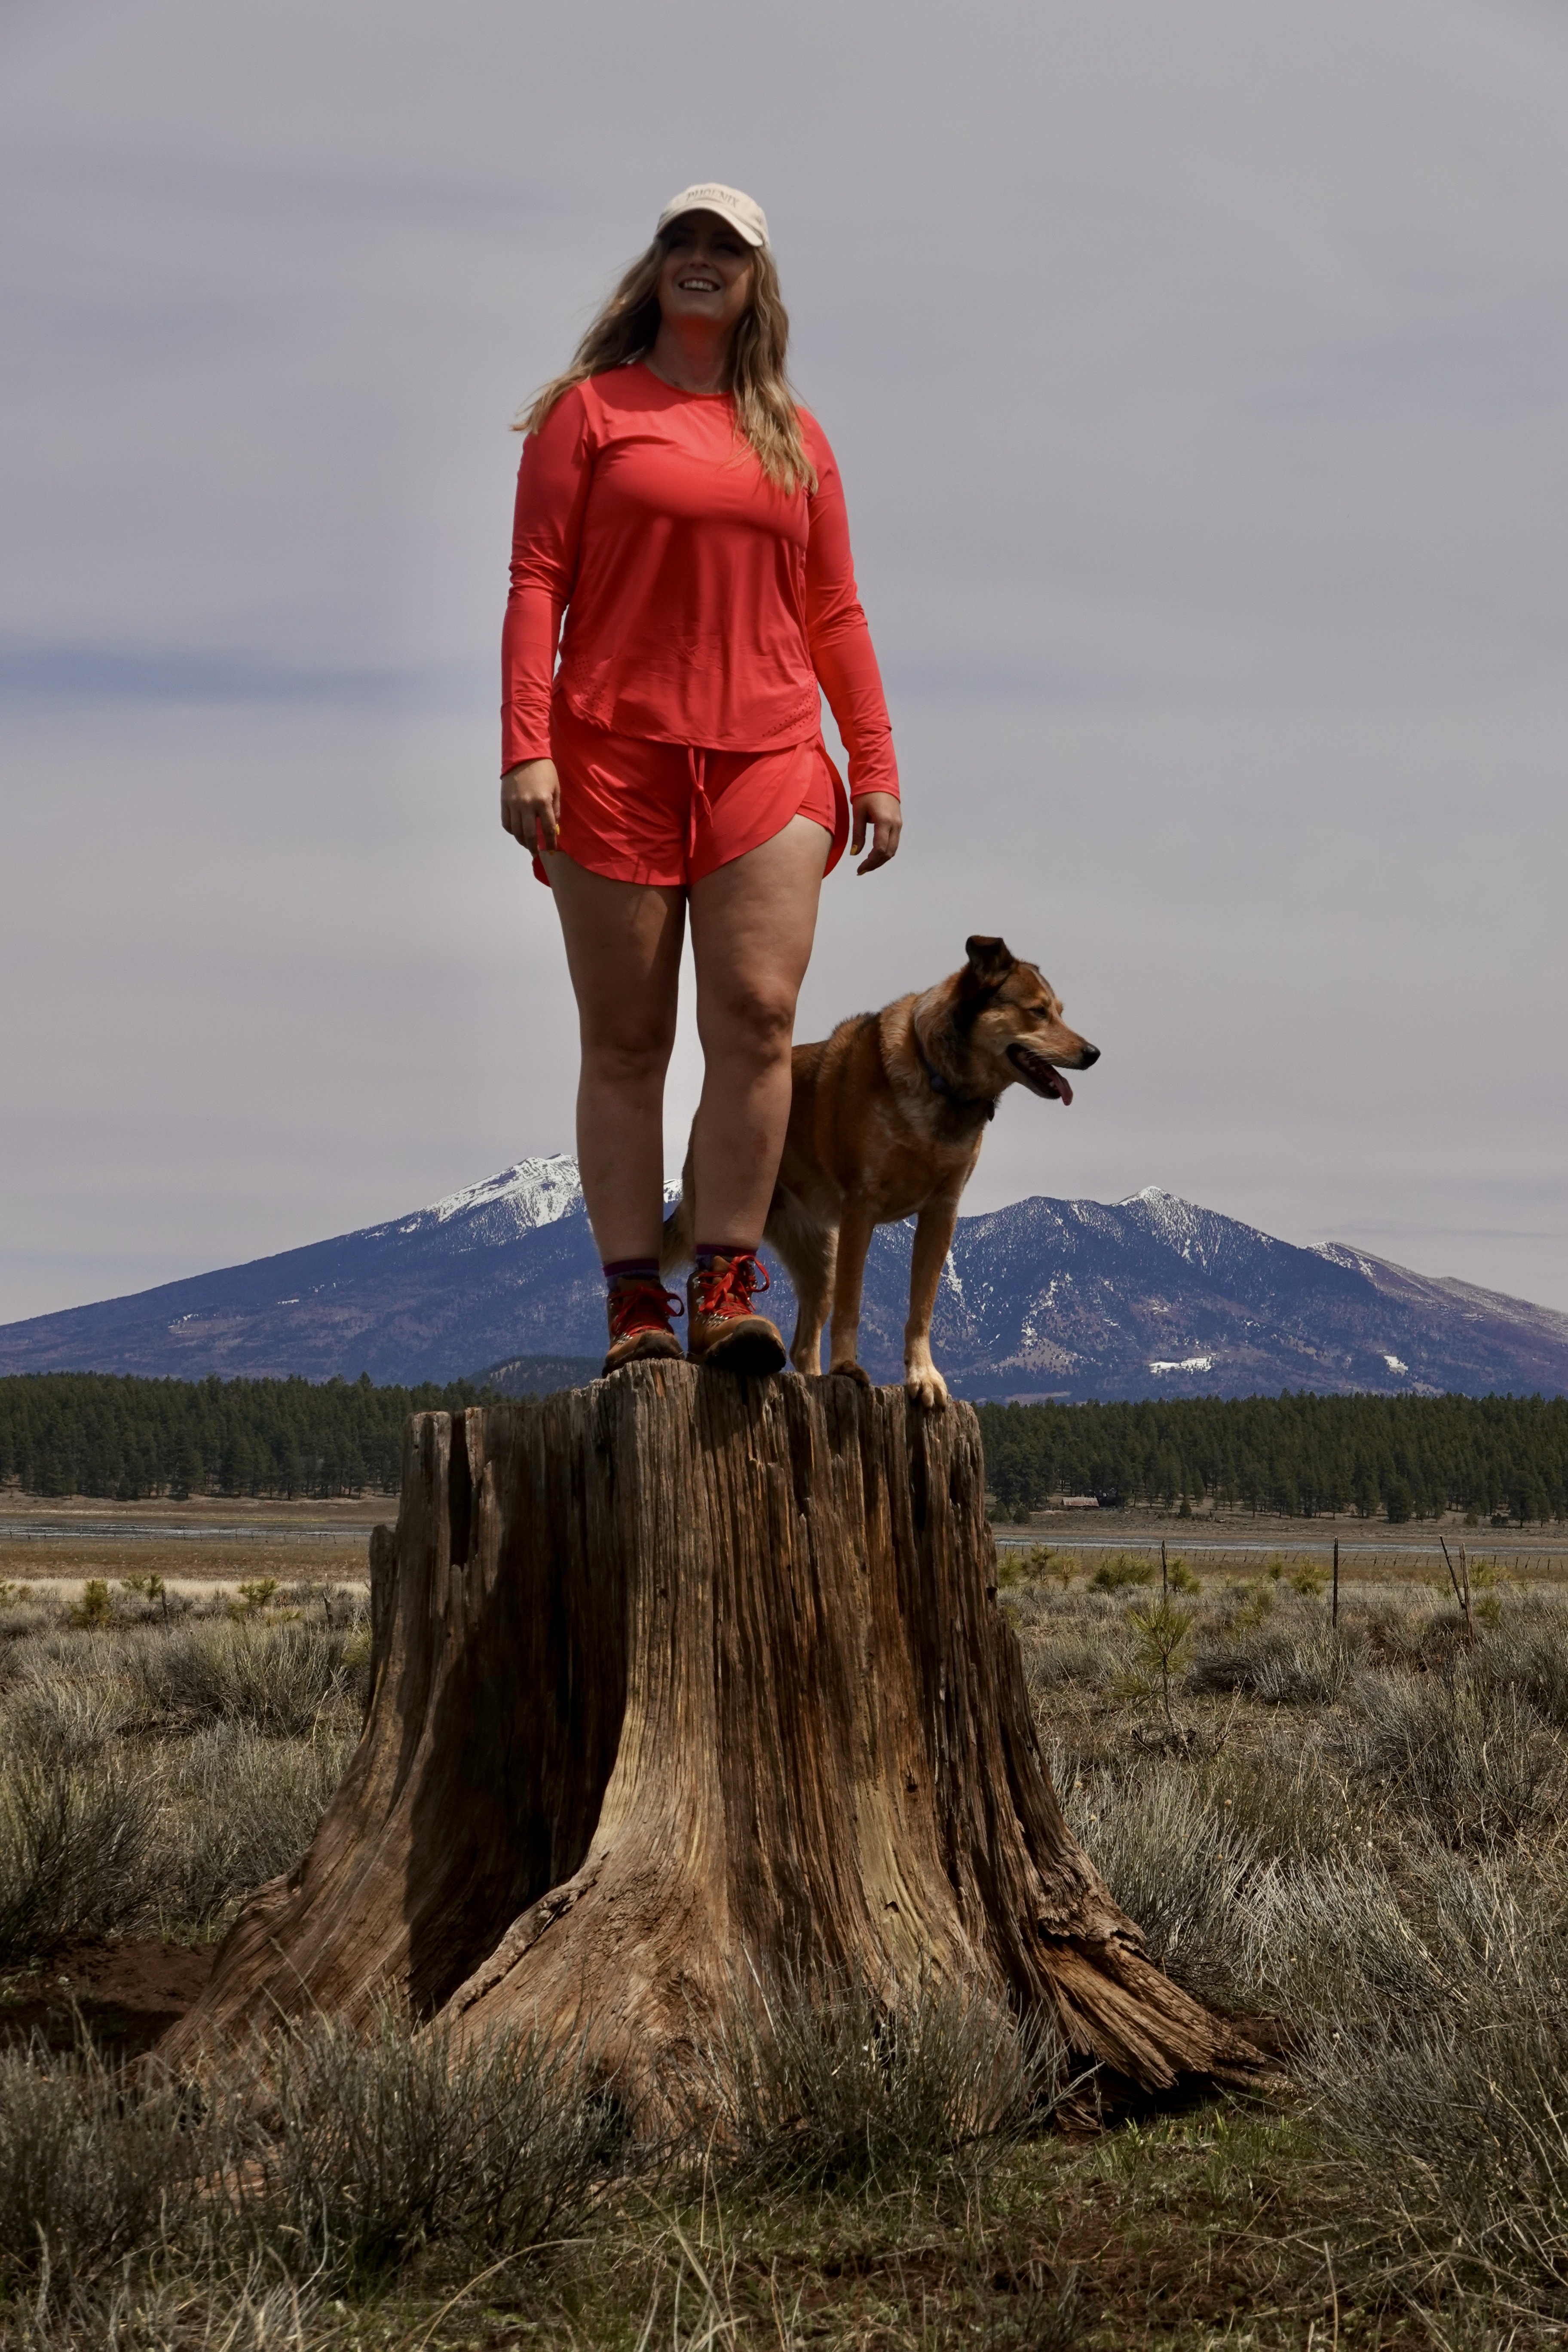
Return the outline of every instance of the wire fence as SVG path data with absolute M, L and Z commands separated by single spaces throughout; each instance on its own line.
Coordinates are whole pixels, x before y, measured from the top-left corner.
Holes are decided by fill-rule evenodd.
M 1164 1538 L 1167 1558 L 1195 1567 L 1205 1563 L 1241 1573 L 1266 1572 L 1271 1565 L 1306 1559 L 1325 1564 L 1332 1559 L 1336 1542 L 1331 1538 L 1287 1538 L 1261 1546 L 1221 1539 L 1194 1540 L 1184 1536 Z M 1159 1566 L 1163 1539 L 1123 1536 L 1068 1537 L 994 1530 L 998 1551 L 1026 1552 L 1041 1549 L 1056 1559 L 1111 1553 Z M 1390 1544 L 1339 1538 L 1341 1574 L 1374 1579 L 1380 1571 L 1408 1573 L 1413 1567 L 1427 1565 L 1446 1579 L 1442 1547 L 1436 1536 L 1429 1540 Z M 1568 1575 L 1568 1552 L 1520 1542 L 1473 1541 L 1474 1531 L 1467 1531 L 1456 1540 L 1463 1543 L 1473 1562 L 1482 1559 L 1517 1577 L 1534 1576 L 1543 1580 Z M 1454 1549 L 1455 1535 L 1445 1530 L 1445 1538 Z

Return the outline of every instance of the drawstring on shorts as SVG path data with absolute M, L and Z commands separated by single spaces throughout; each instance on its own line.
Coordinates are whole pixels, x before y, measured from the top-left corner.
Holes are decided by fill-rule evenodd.
M 706 788 L 707 751 L 687 746 L 687 759 L 691 785 L 691 795 L 689 807 L 687 847 L 688 872 L 696 852 L 700 823 L 710 822 L 712 813 Z

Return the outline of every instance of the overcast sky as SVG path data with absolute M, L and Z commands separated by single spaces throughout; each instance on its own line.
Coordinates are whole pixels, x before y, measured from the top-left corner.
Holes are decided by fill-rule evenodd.
M 1545 0 L 1019 0 L 1019 5 L 565 5 L 524 0 L 7 0 L 0 16 L 0 1319 L 48 1310 L 308 1242 L 414 1207 L 528 1153 L 571 1148 L 575 1027 L 551 902 L 496 819 L 497 662 L 521 400 L 552 373 L 674 189 L 718 176 L 765 205 L 793 317 L 795 378 L 836 445 L 906 785 L 907 846 L 886 874 L 829 882 L 799 1034 L 940 977 L 979 929 L 1038 960 L 1104 1057 L 1068 1112 L 1014 1093 L 990 1132 L 967 1208 L 1042 1192 L 1113 1199 L 1152 1181 L 1302 1244 L 1333 1237 L 1568 1309 L 1563 905 L 1568 824 L 1568 8 Z M 678 1167 L 698 1072 L 689 1034 L 672 1084 L 668 1157 Z

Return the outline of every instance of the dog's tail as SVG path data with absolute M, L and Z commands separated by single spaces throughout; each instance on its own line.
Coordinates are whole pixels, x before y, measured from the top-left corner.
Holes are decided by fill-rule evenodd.
M 694 1263 L 695 1248 L 694 1238 L 690 1231 L 688 1203 L 683 1194 L 663 1223 L 659 1257 L 661 1277 L 666 1278 Z
M 792 1274 L 802 1247 L 814 1265 L 824 1245 L 820 1229 L 781 1188 L 776 1186 L 764 1229 L 764 1238 L 778 1248 Z M 661 1277 L 665 1277 L 694 1265 L 696 1249 L 692 1205 L 694 1187 L 690 1146 L 682 1172 L 682 1192 L 663 1223 L 659 1257 Z
M 682 1175 L 682 1192 L 663 1223 L 660 1251 L 660 1273 L 665 1277 L 692 1265 L 695 1259 L 695 1236 L 692 1228 L 692 1156 L 689 1143 Z

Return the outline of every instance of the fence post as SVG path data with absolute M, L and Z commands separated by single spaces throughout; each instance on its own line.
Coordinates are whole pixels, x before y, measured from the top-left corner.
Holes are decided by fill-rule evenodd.
M 1340 1540 L 1336 1536 L 1333 1541 L 1332 1573 L 1331 1623 L 1337 1629 L 1339 1600 Z

